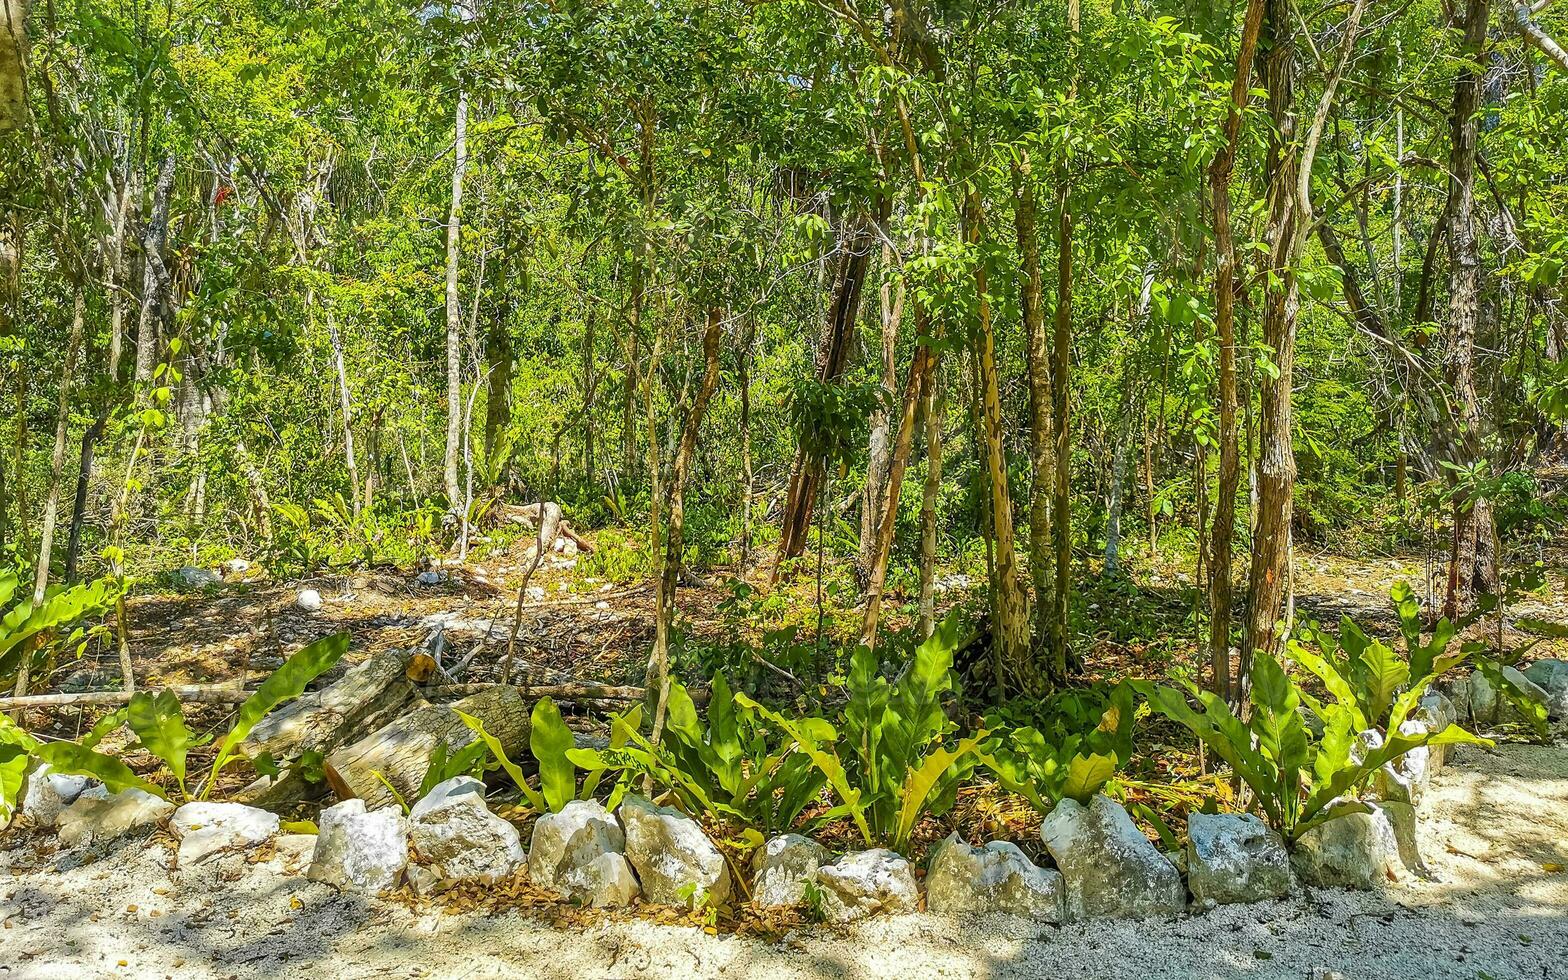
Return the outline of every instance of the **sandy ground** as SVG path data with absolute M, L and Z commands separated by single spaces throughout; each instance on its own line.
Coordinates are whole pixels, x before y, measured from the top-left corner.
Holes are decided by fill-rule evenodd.
M 0 978 L 172 977 L 199 978 L 770 977 L 1060 977 L 1072 980 L 1195 977 L 1313 978 L 1334 969 L 1350 980 L 1433 978 L 1568 978 L 1568 837 L 1568 748 L 1504 746 L 1492 751 L 1471 750 L 1440 773 L 1422 808 L 1434 881 L 1406 881 L 1382 896 L 1334 891 L 1309 892 L 1279 903 L 1226 907 L 1161 922 L 1100 921 L 1043 929 L 1004 916 L 955 922 L 923 914 L 876 920 L 848 930 L 799 929 L 776 944 L 636 920 L 560 929 L 522 914 L 454 914 L 341 895 L 287 871 L 281 855 L 264 863 L 230 862 L 195 874 L 172 871 L 168 842 L 153 837 L 85 862 L 81 854 L 47 853 L 48 839 L 11 837 L 0 847 Z

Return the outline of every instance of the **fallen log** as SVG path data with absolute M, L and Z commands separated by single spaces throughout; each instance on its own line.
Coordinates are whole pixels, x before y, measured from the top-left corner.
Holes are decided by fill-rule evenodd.
M 556 537 L 561 536 L 571 540 L 583 554 L 590 553 L 594 550 L 590 542 L 579 534 L 565 521 L 559 504 L 551 502 L 520 505 L 504 503 L 494 509 L 496 518 L 530 529 L 539 529 L 542 514 L 544 521 L 544 526 L 540 535 L 543 554 L 553 552 Z
M 252 759 L 266 753 L 280 766 L 297 761 L 308 753 L 324 754 L 380 728 L 402 714 L 417 697 L 410 679 L 413 657 L 408 651 L 388 650 L 374 655 L 348 671 L 342 678 L 322 689 L 306 693 L 266 716 L 240 745 L 241 752 Z M 236 801 L 258 806 L 306 798 L 313 792 L 301 774 L 290 768 L 277 777 L 264 776 L 232 795 Z
M 437 747 L 444 744 L 448 753 L 456 752 L 477 737 L 457 715 L 457 710 L 478 718 L 512 758 L 520 758 L 529 732 L 530 707 L 516 688 L 494 686 L 449 705 L 421 704 L 355 743 L 341 747 L 328 755 L 323 767 L 329 784 L 341 799 L 362 798 L 370 809 L 397 803 L 396 795 L 412 806 Z
M 641 701 L 644 697 L 644 689 L 640 687 L 603 685 L 584 683 L 564 683 L 517 685 L 502 685 L 490 683 L 455 684 L 433 685 L 425 689 L 427 697 L 459 697 L 470 696 L 503 687 L 510 687 L 526 700 L 536 700 L 543 697 L 550 697 L 557 700 L 584 700 Z
M 43 708 L 77 706 L 110 706 L 127 704 L 133 695 L 124 691 L 89 691 L 30 695 L 19 697 L 0 697 L 0 712 L 26 708 Z M 252 691 L 231 686 L 197 685 L 143 688 L 153 694 L 166 690 L 172 691 L 181 702 L 216 704 L 237 704 L 249 697 Z

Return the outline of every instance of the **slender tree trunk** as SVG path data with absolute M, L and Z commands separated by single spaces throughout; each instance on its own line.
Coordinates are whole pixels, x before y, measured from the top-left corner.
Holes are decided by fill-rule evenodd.
M 880 620 L 880 609 L 896 521 L 898 504 L 913 440 L 918 404 L 923 392 L 933 383 L 937 362 L 930 343 L 929 321 L 923 308 L 917 303 L 914 310 L 917 337 L 914 354 L 902 395 L 898 429 L 892 452 L 875 553 L 866 589 L 867 601 L 862 626 L 861 643 L 874 648 Z
M 897 336 L 904 300 L 904 288 L 901 278 L 896 284 L 890 281 L 883 283 L 880 300 L 882 386 L 885 403 L 878 406 L 872 414 L 868 446 L 867 477 L 862 499 L 859 553 L 857 560 L 857 574 L 862 582 L 867 578 L 874 553 L 878 518 L 881 512 L 881 499 L 885 486 L 890 450 L 890 412 L 897 385 L 897 377 L 895 360 Z M 891 264 L 891 248 L 884 244 L 883 253 L 884 267 Z
M 844 232 L 844 252 L 839 261 L 832 299 L 819 343 L 816 361 L 816 377 L 819 384 L 835 383 L 847 369 L 862 290 L 869 268 L 871 240 L 863 219 L 856 218 Z M 784 562 L 800 556 L 804 551 L 825 462 L 801 449 L 796 452 L 789 483 L 779 545 L 773 575 L 776 580 Z
M 68 583 L 76 582 L 82 532 L 88 507 L 88 498 L 94 466 L 95 449 L 107 426 L 111 412 L 108 407 L 103 407 L 82 437 L 76 486 L 63 573 L 63 580 Z
M 1049 335 L 1046 328 L 1042 295 L 1043 280 L 1031 162 L 1025 150 L 1011 164 L 1017 246 L 1021 264 L 1019 276 L 1019 306 L 1024 329 L 1026 365 L 1029 391 L 1029 439 L 1032 476 L 1029 500 L 1029 540 L 1030 572 L 1034 593 L 1033 645 L 1036 659 L 1050 658 L 1052 674 L 1059 679 L 1067 672 L 1060 645 L 1054 643 L 1058 625 L 1051 512 L 1056 476 L 1053 385 Z
M 129 277 L 129 253 L 125 246 L 130 213 L 136 205 L 141 194 L 140 170 L 133 163 L 133 154 L 127 151 L 126 174 L 122 184 L 111 235 L 106 245 L 108 278 L 107 295 L 110 307 L 110 329 L 107 376 L 111 383 L 119 382 L 123 357 L 125 292 Z
M 992 586 L 995 610 L 992 642 L 998 670 L 995 678 L 1000 691 L 1035 695 L 1049 687 L 1049 668 L 1030 657 L 1030 629 L 1028 595 L 1022 585 L 1017 565 L 1009 475 L 1004 446 L 995 342 L 984 260 L 977 260 L 973 271 L 979 322 L 977 358 L 983 431 L 979 435 L 983 443 L 990 505 L 991 528 L 996 557 Z M 979 190 L 972 187 L 968 195 L 966 221 L 969 240 L 983 255 L 984 215 Z
M 938 544 L 937 508 L 942 481 L 943 451 L 942 428 L 946 406 L 939 369 L 933 371 L 931 382 L 921 396 L 927 466 L 920 513 L 921 531 L 921 554 L 919 570 L 919 616 L 918 631 L 921 638 L 928 638 L 935 630 L 934 581 Z
M 461 350 L 462 318 L 458 287 L 461 250 L 462 195 L 467 163 L 467 91 L 460 88 L 455 113 L 455 139 L 450 204 L 446 232 L 445 308 L 446 326 L 447 422 L 443 474 L 444 488 L 449 505 L 463 524 L 468 516 L 458 512 L 463 503 L 459 467 L 462 439 L 462 379 Z
M 750 369 L 756 335 L 756 320 L 750 320 L 738 360 L 740 395 L 740 432 L 742 467 L 742 520 L 740 550 L 740 564 L 743 577 L 750 566 L 752 538 L 752 515 L 754 492 L 754 480 L 751 435 L 751 390 Z
M 341 339 L 333 315 L 329 312 L 328 316 L 329 336 L 339 393 L 343 427 L 345 463 L 351 486 L 353 517 L 359 519 L 362 506 L 359 470 L 356 457 L 353 430 L 353 408 L 348 383 Z
M 1295 191 L 1300 162 L 1296 154 L 1297 120 L 1295 105 L 1296 64 L 1291 10 L 1286 0 L 1267 0 L 1265 54 L 1262 71 L 1276 133 L 1270 144 L 1267 163 L 1269 263 L 1263 322 L 1263 340 L 1273 369 L 1260 371 L 1260 405 L 1257 515 L 1250 569 L 1247 635 L 1236 677 L 1239 689 L 1232 696 L 1239 702 L 1255 655 L 1260 653 L 1277 658 L 1285 637 L 1281 628 L 1289 574 L 1295 467 L 1292 443 L 1291 395 L 1298 296 L 1294 264 L 1288 243 L 1296 239 L 1296 226 L 1304 217 L 1297 213 Z
M 1231 674 L 1230 651 L 1232 593 L 1232 553 L 1235 507 L 1239 478 L 1238 404 L 1234 318 L 1236 258 L 1230 215 L 1230 189 L 1242 116 L 1250 94 L 1252 67 L 1267 0 L 1249 0 L 1239 45 L 1225 130 L 1225 140 L 1209 170 L 1216 259 L 1216 331 L 1219 348 L 1219 467 L 1216 506 L 1209 538 L 1209 656 L 1214 694 L 1230 700 L 1236 684 Z
M 654 647 L 647 666 L 644 688 L 653 708 L 652 738 L 656 745 L 664 724 L 670 684 L 669 644 L 676 608 L 676 592 L 682 568 L 684 496 L 702 424 L 718 382 L 722 311 L 714 308 L 709 310 L 702 343 L 704 371 L 700 386 L 686 415 L 669 480 L 662 558 L 656 582 L 656 630 Z
M 1477 115 L 1484 70 L 1479 65 L 1485 45 L 1488 9 L 1484 0 L 1466 0 L 1460 66 L 1456 79 L 1450 125 L 1451 141 L 1449 167 L 1448 244 L 1450 257 L 1448 317 L 1444 377 L 1452 397 L 1454 434 L 1451 440 L 1454 465 L 1467 470 L 1482 460 L 1481 430 L 1482 414 L 1475 381 L 1475 348 L 1479 317 L 1479 247 L 1475 224 L 1475 177 L 1479 132 Z M 1489 504 L 1451 476 L 1454 488 L 1452 516 L 1453 525 L 1444 611 L 1452 619 L 1466 609 L 1478 591 L 1494 591 L 1497 583 L 1495 522 Z
M 164 251 L 166 246 L 169 202 L 175 174 L 175 156 L 171 153 L 163 158 L 155 185 L 149 215 L 142 237 L 144 260 L 143 292 L 141 311 L 138 323 L 134 377 L 139 384 L 152 380 L 158 337 L 168 308 L 171 279 L 164 260 Z
M 73 290 L 73 317 L 60 382 L 54 444 L 51 459 L 50 481 L 41 522 L 38 565 L 35 570 L 34 604 L 42 603 L 48 580 L 56 527 L 70 418 L 70 406 L 83 340 L 85 305 L 83 285 L 79 280 Z M 23 675 L 18 676 L 18 696 L 26 693 Z

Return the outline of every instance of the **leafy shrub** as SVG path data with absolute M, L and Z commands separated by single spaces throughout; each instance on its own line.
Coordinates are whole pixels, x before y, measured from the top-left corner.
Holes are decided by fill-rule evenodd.
M 1127 682 L 1107 690 L 1092 689 L 1062 691 L 1042 706 L 1040 726 L 1007 727 L 996 715 L 988 718 L 987 728 L 997 729 L 979 752 L 978 760 L 995 774 L 1002 787 L 1022 797 L 1043 814 L 1065 797 L 1086 804 L 1133 756 L 1134 689 Z
M 1331 818 L 1366 808 L 1346 796 L 1363 787 L 1380 768 L 1420 746 L 1473 742 L 1491 744 L 1453 725 L 1437 733 L 1406 734 L 1399 731 L 1433 677 L 1429 674 L 1391 697 L 1384 720 L 1387 727 L 1381 746 L 1357 746 L 1357 719 L 1367 717 L 1367 707 L 1352 683 L 1330 685 L 1333 701 L 1312 708 L 1324 722 L 1322 735 L 1314 736 L 1299 711 L 1306 701 L 1300 687 L 1275 659 L 1261 654 L 1255 661 L 1250 676 L 1250 721 L 1239 720 L 1224 700 L 1189 683 L 1187 692 L 1144 682 L 1131 682 L 1155 709 L 1189 729 L 1247 784 L 1264 819 L 1290 842 Z M 1381 706 L 1383 681 L 1377 678 L 1365 693 L 1377 694 L 1371 704 Z M 1198 700 L 1201 710 L 1193 709 L 1187 694 Z
M 15 568 L 0 568 L 0 687 L 10 688 L 25 657 L 32 657 L 31 674 L 38 677 L 50 658 L 61 648 L 84 643 L 91 629 L 81 624 L 102 617 L 110 610 L 121 593 L 121 587 L 114 579 L 106 578 L 91 583 L 47 589 L 42 603 L 34 604 L 29 587 Z
M 566 725 L 554 700 L 546 697 L 538 700 L 530 714 L 529 749 L 539 769 L 539 788 L 535 788 L 520 767 L 510 759 L 500 741 L 488 732 L 480 719 L 459 711 L 459 718 L 478 736 L 473 745 L 488 749 L 492 763 L 505 771 L 532 808 L 541 813 L 558 812 L 574 800 L 587 800 L 595 794 L 603 776 L 612 766 L 584 764 L 585 778 L 578 788 L 575 737 Z M 625 714 L 612 717 L 611 752 L 620 750 L 640 723 L 642 710 L 638 705 Z M 618 787 L 609 800 L 612 809 L 617 803 L 623 787 Z
M 973 757 L 987 734 L 983 732 L 952 742 L 950 736 L 956 727 L 946 716 L 942 697 L 957 695 L 951 664 L 959 639 L 959 617 L 950 614 L 920 647 L 897 680 L 891 682 L 881 675 L 878 658 L 868 647 L 857 648 L 851 658 L 847 701 L 837 728 L 821 718 L 789 718 L 761 707 L 743 694 L 735 697 L 738 704 L 757 710 L 787 733 L 823 776 L 842 805 L 834 809 L 850 815 L 866 842 L 906 850 L 913 828 L 923 814 L 943 814 L 954 804 L 958 782 L 973 767 Z

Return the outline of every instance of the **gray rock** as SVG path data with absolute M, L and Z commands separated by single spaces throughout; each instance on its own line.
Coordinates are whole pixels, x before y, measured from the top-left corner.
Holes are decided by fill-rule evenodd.
M 1550 697 L 1568 692 L 1568 662 L 1557 659 L 1539 660 L 1523 671 L 1524 675 L 1547 692 Z
M 302 589 L 297 595 L 295 605 L 301 610 L 307 612 L 318 612 L 323 606 L 323 598 L 317 589 Z
M 946 839 L 933 851 L 926 880 L 928 910 L 942 914 L 961 914 L 1003 912 L 1041 922 L 1058 923 L 1065 919 L 1065 883 L 1059 871 L 1038 867 L 1013 843 L 993 840 L 982 847 L 973 847 L 954 836 Z
M 1504 665 L 1501 669 L 1501 674 L 1519 690 L 1532 699 L 1545 705 L 1550 719 L 1554 714 L 1554 702 L 1548 691 L 1516 668 Z M 1498 721 L 1524 723 L 1523 715 L 1516 709 L 1511 701 L 1500 697 L 1498 708 Z
M 1179 913 L 1186 907 L 1186 892 L 1176 868 L 1138 830 L 1123 807 L 1103 795 L 1096 795 L 1086 807 L 1070 799 L 1061 800 L 1041 824 L 1041 837 L 1066 881 L 1066 913 L 1073 918 L 1110 916 L 1141 917 Z
M 798 907 L 804 903 L 807 885 L 815 880 L 816 873 L 829 856 L 826 848 L 803 836 L 796 834 L 785 834 L 772 838 L 756 851 L 752 862 L 753 876 L 752 901 L 760 907 Z
M 1262 901 L 1281 897 L 1289 893 L 1294 884 L 1288 853 L 1280 836 L 1252 814 L 1216 814 L 1192 813 L 1188 819 L 1187 880 L 1193 898 L 1200 903 L 1211 900 L 1217 904 Z
M 1467 684 L 1471 719 L 1479 729 L 1494 725 L 1498 721 L 1499 703 L 1498 693 L 1480 671 L 1473 671 L 1469 676 Z
M 724 857 L 707 837 L 697 822 L 677 809 L 658 806 L 639 796 L 628 796 L 617 811 L 625 832 L 625 855 L 637 874 L 645 901 L 694 908 L 702 905 L 722 903 L 730 893 L 730 880 Z
M 1455 723 L 1467 727 L 1473 726 L 1469 675 L 1458 675 L 1452 674 L 1445 676 L 1432 684 L 1430 690 L 1448 698 L 1453 706 L 1456 718 Z
M 415 853 L 439 876 L 446 879 L 475 879 L 488 882 L 497 882 L 510 878 L 527 863 L 517 828 L 492 812 L 485 805 L 482 782 L 467 776 L 459 776 L 439 784 L 412 809 L 410 816 L 410 830 Z
M 567 849 L 562 864 L 563 870 L 557 875 L 555 889 L 568 900 L 593 907 L 620 906 L 630 904 L 640 893 L 640 886 L 629 862 L 623 853 L 597 851 L 595 844 L 589 837 L 579 836 Z
M 296 875 L 307 871 L 312 861 L 317 841 L 317 834 L 282 834 L 275 838 L 273 846 L 273 860 L 284 875 Z
M 27 777 L 20 798 L 21 817 L 24 825 L 39 828 L 53 827 L 64 809 L 76 801 L 89 786 L 90 780 L 85 776 L 56 773 L 48 763 L 39 763 Z
M 220 852 L 247 849 L 258 845 L 275 836 L 280 830 L 280 819 L 270 812 L 236 803 L 216 802 L 191 802 L 176 809 L 170 820 L 170 829 L 179 840 L 178 862 L 181 867 L 192 865 Z
M 221 578 L 215 573 L 208 569 L 191 566 L 183 566 L 174 573 L 177 580 L 182 587 L 188 589 L 201 589 L 221 583 Z
M 1393 825 L 1382 808 L 1368 803 L 1369 812 L 1356 812 L 1343 814 L 1314 827 L 1298 839 L 1292 857 L 1292 868 L 1302 881 L 1315 886 L 1366 889 L 1376 888 L 1398 878 L 1400 859 L 1398 842 Z
M 101 785 L 84 790 L 75 802 L 61 812 L 57 820 L 60 840 L 68 846 L 106 842 L 136 831 L 149 830 L 174 811 L 174 804 L 140 789 L 130 788 L 111 795 Z
M 424 586 L 434 586 L 442 584 L 447 578 L 445 573 L 433 570 L 428 570 L 418 574 L 415 580 L 417 585 Z
M 1429 690 L 1421 699 L 1412 719 L 1426 725 L 1430 732 L 1442 732 L 1452 725 L 1461 724 L 1456 706 L 1450 698 L 1439 692 Z M 1427 747 L 1429 769 L 1434 770 L 1447 764 L 1447 745 L 1438 745 Z
M 846 923 L 879 912 L 897 913 L 915 911 L 918 907 L 918 888 L 912 868 L 905 859 L 887 849 L 874 849 L 845 855 L 833 864 L 823 866 L 817 871 L 816 882 L 820 890 L 824 916 L 829 922 Z
M 559 812 L 541 816 L 533 827 L 528 856 L 528 865 L 532 881 L 544 888 L 558 888 L 558 880 L 571 866 L 567 860 L 592 861 L 600 854 L 623 855 L 625 848 L 625 835 L 619 823 L 598 801 L 571 801 Z
M 396 887 L 408 863 L 409 820 L 396 808 L 387 808 L 367 813 L 363 799 L 350 799 L 323 810 L 318 820 L 319 832 L 308 877 L 347 890 L 378 892 Z

